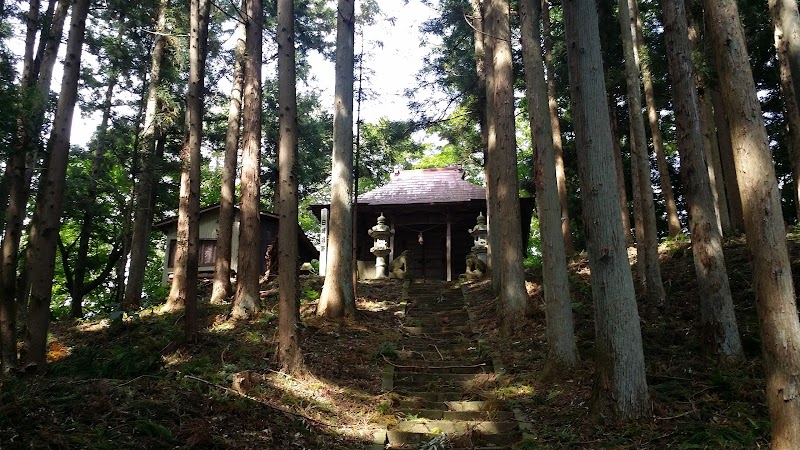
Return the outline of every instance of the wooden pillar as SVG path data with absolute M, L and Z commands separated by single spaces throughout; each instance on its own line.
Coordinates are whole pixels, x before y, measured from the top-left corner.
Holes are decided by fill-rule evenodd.
M 447 277 L 447 281 L 452 281 L 452 264 L 451 251 L 452 247 L 451 242 L 451 216 L 449 212 L 447 215 L 446 248 L 446 263 L 447 267 L 446 269 Z

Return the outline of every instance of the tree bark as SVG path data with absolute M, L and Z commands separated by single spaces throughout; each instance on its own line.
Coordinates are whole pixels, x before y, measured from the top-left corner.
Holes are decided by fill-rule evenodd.
M 682 228 L 679 220 L 675 198 L 672 186 L 671 177 L 664 148 L 663 137 L 660 127 L 659 114 L 655 99 L 655 92 L 651 70 L 642 31 L 642 23 L 637 1 L 631 0 L 632 9 L 632 16 L 635 20 L 636 30 L 635 34 L 636 44 L 640 57 L 639 63 L 643 82 L 648 122 L 652 137 L 654 152 L 659 174 L 661 188 L 664 199 L 667 216 L 668 232 L 670 237 L 674 237 L 681 233 Z
M 521 222 L 516 151 L 510 19 L 510 12 L 508 0 L 490 0 L 486 8 L 494 9 L 486 23 L 488 34 L 494 41 L 494 91 L 488 91 L 489 100 L 494 102 L 496 146 L 490 148 L 489 158 L 491 162 L 489 176 L 496 188 L 497 214 L 502 220 L 496 222 L 494 232 L 499 234 L 500 258 L 495 260 L 494 270 L 500 270 L 502 279 L 500 294 L 503 307 L 503 326 L 508 332 L 519 328 L 523 323 L 525 307 L 528 299 L 524 277 Z
M 29 239 L 31 267 L 37 268 L 31 273 L 31 289 L 27 328 L 24 345 L 21 352 L 24 367 L 42 373 L 45 369 L 46 359 L 47 337 L 57 242 L 61 215 L 63 207 L 63 199 L 73 113 L 76 105 L 82 48 L 89 5 L 89 0 L 77 0 L 73 5 L 64 66 L 64 73 L 51 135 L 48 144 L 49 156 L 44 179 L 40 185 L 41 194 L 37 200 Z
M 242 118 L 242 145 L 241 200 L 237 284 L 237 288 L 232 310 L 232 317 L 236 319 L 249 318 L 259 310 L 260 304 L 259 289 L 260 259 L 264 255 L 259 255 L 260 241 L 259 209 L 260 205 L 259 195 L 261 135 L 261 72 L 262 50 L 262 3 L 258 0 L 245 0 L 246 32 L 246 57 L 244 63 L 244 84 Z
M 562 217 L 556 175 L 554 143 L 547 89 L 540 46 L 539 23 L 540 0 L 521 0 L 520 5 L 522 46 L 527 98 L 530 109 L 529 113 L 532 133 L 535 144 L 534 169 L 537 196 L 536 197 L 542 245 L 544 292 L 548 349 L 547 358 L 547 372 L 553 375 L 567 373 L 578 364 L 578 356 L 574 332 L 574 326 L 564 243 L 561 227 Z
M 792 72 L 790 47 L 792 47 L 792 39 L 799 39 L 800 27 L 796 0 L 769 0 L 769 7 L 774 30 L 774 37 L 780 73 L 780 83 L 784 109 L 785 120 L 788 132 L 788 145 L 794 183 L 794 194 L 796 218 L 800 223 L 800 108 L 798 104 L 798 98 L 795 88 L 800 88 L 800 83 L 794 84 L 793 79 L 800 79 L 800 75 Z
M 318 315 L 333 318 L 355 315 L 355 302 L 352 276 L 353 264 L 352 218 L 353 160 L 353 91 L 354 69 L 354 30 L 355 20 L 353 0 L 338 0 L 336 56 L 335 71 L 336 76 L 333 139 L 331 203 L 331 216 L 328 243 L 328 261 L 327 272 L 317 311 Z
M 561 208 L 561 227 L 565 251 L 568 256 L 575 252 L 570 219 L 563 154 L 563 149 L 557 99 L 558 98 L 553 59 L 553 41 L 551 33 L 550 15 L 549 10 L 551 0 L 542 0 L 542 29 L 544 48 L 544 58 L 547 77 L 547 90 L 549 101 L 548 105 L 551 124 L 552 136 L 555 158 L 555 167 L 558 192 Z
M 157 143 L 161 138 L 161 131 L 157 116 L 159 106 L 158 89 L 161 79 L 161 73 L 166 51 L 167 36 L 159 33 L 155 38 L 151 60 L 143 129 L 140 140 L 138 178 L 135 188 L 134 211 L 134 218 L 131 235 L 130 254 L 130 263 L 123 304 L 124 309 L 135 309 L 140 305 L 148 253 L 153 216 L 153 203 L 154 189 L 157 178 L 155 171 L 155 156 Z M 170 0 L 159 0 L 156 31 L 163 34 L 166 30 L 166 15 Z
M 660 304 L 665 300 L 666 294 L 664 290 L 660 267 L 654 203 L 650 173 L 650 164 L 645 133 L 644 118 L 642 114 L 638 48 L 634 44 L 637 17 L 631 14 L 639 9 L 631 5 L 638 0 L 618 0 L 619 16 L 625 61 L 626 82 L 628 97 L 627 101 L 631 132 L 632 171 L 636 170 L 637 174 L 640 202 L 640 210 L 643 233 L 641 241 L 637 239 L 637 264 L 645 264 L 645 280 L 647 297 L 651 304 Z
M 689 224 L 694 264 L 700 291 L 700 315 L 702 344 L 706 351 L 716 356 L 724 363 L 734 362 L 743 358 L 743 351 L 737 327 L 722 246 L 722 237 L 718 225 L 711 182 L 705 162 L 704 142 L 700 127 L 700 107 L 694 81 L 695 79 L 687 28 L 687 17 L 683 1 L 662 3 L 669 70 L 674 94 L 673 104 L 676 118 L 677 134 L 676 139 L 681 157 L 681 171 L 689 205 Z
M 235 57 L 232 86 L 225 142 L 225 153 L 222 174 L 220 207 L 218 221 L 218 231 L 216 247 L 214 281 L 211 297 L 211 303 L 221 304 L 232 292 L 231 280 L 232 234 L 234 220 L 235 198 L 235 186 L 237 163 L 242 94 L 244 80 L 243 71 L 243 64 L 245 56 L 245 43 L 246 27 L 241 22 L 237 27 L 237 42 L 234 53 Z
M 751 254 L 755 295 L 758 314 L 767 384 L 767 402 L 770 412 L 773 449 L 800 449 L 800 324 L 786 243 L 786 237 L 778 187 L 761 110 L 749 62 L 737 4 L 734 0 L 705 0 L 704 5 L 710 29 L 724 107 L 730 122 L 731 138 L 743 207 L 748 248 Z
M 293 0 L 278 0 L 278 28 L 277 33 L 278 53 L 279 101 L 279 144 L 278 155 L 279 177 L 278 200 L 279 229 L 278 238 L 279 260 L 279 295 L 280 299 L 279 314 L 279 343 L 278 356 L 283 373 L 293 374 L 303 372 L 303 358 L 300 346 L 298 328 L 299 286 L 297 261 L 299 253 L 297 236 L 299 232 L 298 218 L 297 141 L 298 137 L 297 116 L 296 83 Z
M 634 289 L 619 217 L 618 187 L 614 175 L 611 134 L 601 54 L 597 14 L 594 0 L 564 0 L 565 21 L 571 94 L 577 139 L 576 145 L 580 173 L 581 191 L 592 281 L 592 294 L 595 308 L 596 360 L 595 407 L 609 406 L 621 418 L 632 418 L 650 414 L 639 320 Z

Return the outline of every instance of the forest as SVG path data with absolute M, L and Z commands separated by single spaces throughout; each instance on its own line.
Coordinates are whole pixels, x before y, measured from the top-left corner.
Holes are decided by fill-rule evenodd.
M 375 98 L 372 60 L 384 44 L 363 34 L 368 26 L 391 27 L 395 20 L 380 0 L 237 1 L 0 0 L 0 227 L 0 448 L 293 448 L 326 449 L 749 448 L 800 449 L 800 328 L 795 293 L 800 257 L 800 18 L 796 0 L 403 0 L 405 6 L 420 3 L 437 14 L 418 24 L 428 53 L 414 85 L 404 87 L 412 118 L 364 120 L 360 108 Z M 357 279 L 355 234 L 360 195 L 386 185 L 397 169 L 455 168 L 485 190 L 488 254 L 481 276 L 440 280 Z M 336 66 L 331 94 L 312 87 L 319 55 Z M 299 234 L 326 248 L 327 259 L 301 265 Z M 201 238 L 201 211 L 218 208 L 214 246 Z M 75 145 L 76 110 L 95 119 L 88 143 Z M 279 224 L 264 266 L 263 223 L 266 213 Z M 323 204 L 331 208 L 325 236 L 309 206 Z M 521 196 L 536 199 L 531 224 L 522 223 Z M 174 247 L 160 226 L 175 220 Z

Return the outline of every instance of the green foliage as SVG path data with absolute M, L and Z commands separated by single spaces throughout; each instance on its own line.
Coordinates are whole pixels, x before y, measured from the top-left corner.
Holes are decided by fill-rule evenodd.
M 363 193 L 387 183 L 394 168 L 411 169 L 413 162 L 419 160 L 425 150 L 425 146 L 414 141 L 411 135 L 414 130 L 413 124 L 408 121 L 392 121 L 383 117 L 376 124 L 366 123 L 362 124 L 360 130 L 360 146 L 358 160 L 358 192 Z
M 529 247 L 527 250 L 526 255 L 523 261 L 526 270 L 532 271 L 537 271 L 541 270 L 542 264 L 542 257 L 541 248 L 542 244 L 541 239 L 541 235 L 539 229 L 539 222 L 538 217 L 534 215 L 531 221 L 530 233 L 528 241 Z

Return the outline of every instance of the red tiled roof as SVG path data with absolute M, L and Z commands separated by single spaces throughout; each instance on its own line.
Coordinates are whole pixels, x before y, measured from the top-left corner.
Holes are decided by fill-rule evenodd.
M 437 168 L 433 169 L 403 170 L 393 176 L 389 183 L 359 196 L 358 204 L 380 205 L 411 204 L 450 203 L 485 199 L 485 189 L 462 179 L 463 173 L 459 168 Z

